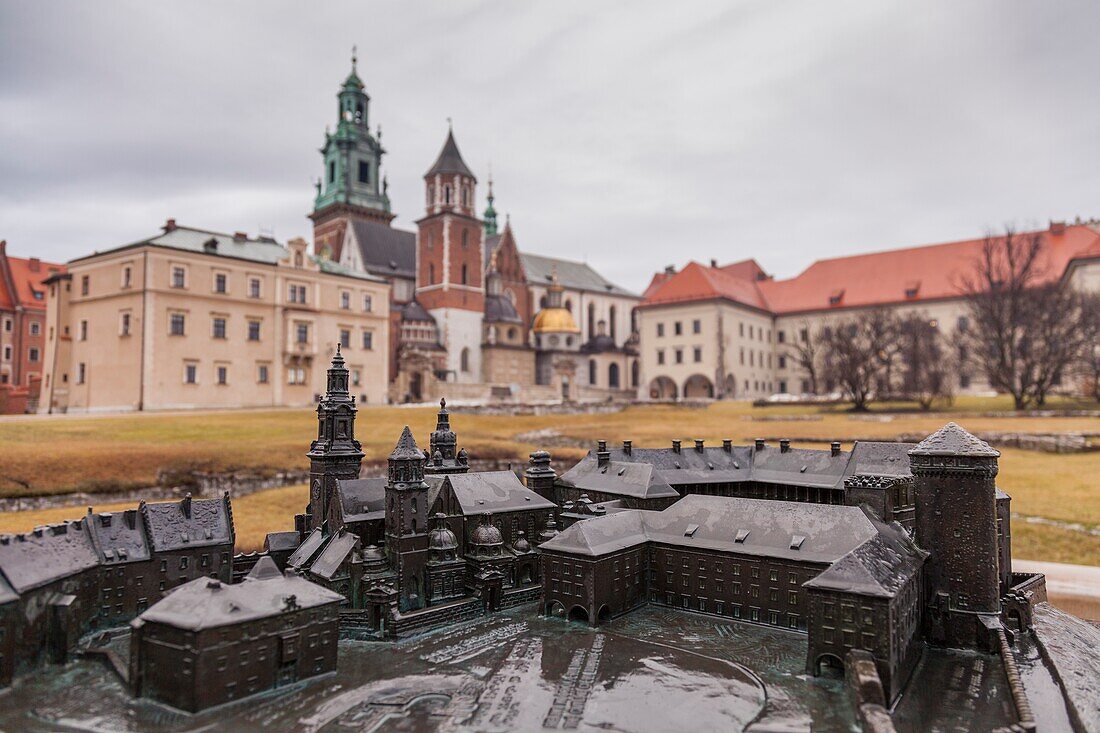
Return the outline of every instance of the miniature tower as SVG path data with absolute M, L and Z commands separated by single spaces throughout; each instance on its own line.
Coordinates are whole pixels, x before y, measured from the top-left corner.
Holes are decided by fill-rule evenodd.
M 926 635 L 930 642 L 955 647 L 988 647 L 1000 608 L 995 478 L 997 474 L 999 452 L 952 422 L 927 438 L 909 453 L 916 494 L 916 541 L 932 555 L 925 569 L 926 605 L 924 615 Z
M 439 327 L 442 344 L 447 352 L 448 380 L 466 383 L 481 381 L 481 333 L 485 305 L 484 274 L 484 229 L 475 209 L 476 178 L 464 162 L 452 133 L 449 129 L 445 143 L 436 161 L 424 177 L 426 192 L 426 215 L 418 221 L 417 252 L 416 300 L 432 315 Z
M 359 441 L 355 440 L 354 429 L 356 410 L 354 397 L 349 393 L 349 373 L 346 366 L 338 345 L 328 373 L 327 390 L 317 407 L 318 421 L 318 438 L 312 442 L 308 456 L 310 460 L 310 501 L 307 513 L 309 519 L 308 528 L 313 529 L 327 525 L 329 531 L 336 531 L 339 513 L 334 511 L 337 500 L 337 480 L 358 479 L 364 454 Z
M 425 605 L 423 582 L 429 547 L 428 526 L 428 486 L 424 480 L 424 455 L 417 446 L 410 430 L 406 425 L 395 448 L 388 459 L 388 479 L 386 487 L 385 528 L 385 550 L 391 565 L 396 569 L 400 610 L 405 611 L 421 608 Z
M 459 460 L 459 455 L 465 455 L 464 450 L 461 454 L 456 453 L 457 437 L 451 428 L 449 420 L 449 413 L 446 408 L 445 398 L 440 400 L 440 410 L 437 416 L 437 425 L 430 437 L 430 457 L 424 472 L 431 474 L 442 474 L 467 473 L 469 468 L 467 460 Z
M 526 487 L 543 498 L 557 505 L 555 486 L 557 475 L 551 466 L 551 456 L 549 452 L 541 450 L 530 454 L 528 467 L 525 472 Z

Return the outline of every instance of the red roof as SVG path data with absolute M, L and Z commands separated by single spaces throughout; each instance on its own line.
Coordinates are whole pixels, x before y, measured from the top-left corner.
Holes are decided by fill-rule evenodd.
M 8 291 L 5 277 L 0 277 L 0 307 L 10 309 L 19 304 L 29 308 L 45 309 L 46 286 L 41 282 L 54 274 L 65 271 L 65 265 L 46 262 L 33 258 L 22 258 L 7 256 L 6 260 L 14 286 L 14 293 Z M 39 298 L 34 297 L 36 292 L 40 294 Z M 0 258 L 5 255 L 0 251 Z
M 962 279 L 973 269 L 980 255 L 984 238 L 843 257 L 817 261 L 796 277 L 785 280 L 757 279 L 763 271 L 750 260 L 719 268 L 708 268 L 693 262 L 677 273 L 657 275 L 644 295 L 642 305 L 703 300 L 720 297 L 777 313 L 788 313 L 922 301 L 959 297 Z M 1070 261 L 1080 257 L 1091 257 L 1100 251 L 1100 231 L 1088 225 L 1072 225 L 1043 232 L 1045 277 L 1052 280 L 1061 277 Z

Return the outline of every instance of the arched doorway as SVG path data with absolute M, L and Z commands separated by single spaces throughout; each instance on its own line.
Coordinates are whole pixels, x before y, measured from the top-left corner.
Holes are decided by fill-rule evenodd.
M 736 378 L 731 374 L 727 374 L 724 380 L 724 384 L 723 395 L 725 399 L 735 399 L 737 389 L 736 382 Z
M 553 601 L 548 603 L 545 610 L 546 616 L 561 618 L 565 616 L 565 606 L 558 601 Z
M 534 581 L 534 573 L 532 564 L 528 563 L 520 567 L 517 573 L 516 583 L 519 586 L 531 585 Z
M 620 389 L 620 384 L 619 367 L 617 363 L 610 363 L 608 371 L 608 386 L 612 389 Z
M 683 394 L 684 399 L 711 399 L 715 396 L 712 381 L 705 376 L 700 374 L 696 374 L 689 377 L 684 383 Z
M 597 621 L 600 623 L 608 622 L 611 618 L 611 613 L 609 608 L 606 604 L 601 606 L 597 615 Z
M 568 617 L 569 621 L 574 622 L 579 622 L 587 624 L 589 623 L 589 614 L 587 609 L 578 605 L 570 609 Z
M 815 663 L 815 675 L 838 679 L 844 677 L 844 663 L 839 657 L 833 654 L 828 653 L 819 655 Z
M 410 375 L 409 386 L 409 393 L 408 400 L 414 402 L 418 402 L 422 400 L 422 375 L 420 371 L 415 371 Z
M 656 400 L 676 400 L 678 397 L 678 388 L 675 382 L 670 378 L 666 376 L 659 376 L 650 383 L 650 398 Z

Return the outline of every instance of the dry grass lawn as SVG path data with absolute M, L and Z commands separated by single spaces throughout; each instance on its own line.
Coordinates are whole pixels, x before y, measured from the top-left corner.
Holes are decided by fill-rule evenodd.
M 194 470 L 222 471 L 244 469 L 264 474 L 306 466 L 305 452 L 315 429 L 315 416 L 310 410 L 284 410 L 53 418 L 20 417 L 0 420 L 0 495 L 11 496 L 137 488 L 157 484 L 160 474 L 177 475 Z M 878 438 L 891 439 L 900 434 L 930 433 L 952 418 L 973 431 L 1079 432 L 1100 430 L 1100 420 L 1084 417 L 982 417 L 977 413 L 1008 409 L 1007 401 L 970 398 L 937 413 L 905 412 L 858 420 L 838 407 L 809 408 L 815 420 L 780 419 L 808 414 L 805 407 L 782 406 L 756 408 L 744 403 L 719 403 L 700 409 L 661 405 L 632 407 L 614 415 L 502 416 L 463 415 L 461 406 L 452 409 L 460 443 L 476 457 L 521 460 L 538 445 L 516 440 L 517 435 L 550 428 L 560 435 L 559 442 L 633 439 L 635 446 L 664 445 L 674 437 L 715 442 L 728 437 L 741 444 L 755 437 L 789 437 L 794 440 Z M 1003 450 L 999 485 L 1013 496 L 1014 512 L 1100 528 L 1100 452 L 1065 455 Z M 241 548 L 258 548 L 266 531 L 292 528 L 292 516 L 307 503 L 304 487 L 288 487 L 242 497 L 233 501 Z M 1031 559 L 1100 565 L 1100 537 L 1061 528 L 1018 523 L 1014 524 L 1015 555 Z M 434 424 L 433 408 L 372 407 L 360 410 L 357 429 L 369 462 L 382 462 L 406 423 L 424 440 Z M 83 506 L 0 515 L 0 532 L 20 531 L 83 512 Z M 559 471 L 584 454 L 585 448 L 574 446 L 551 449 Z

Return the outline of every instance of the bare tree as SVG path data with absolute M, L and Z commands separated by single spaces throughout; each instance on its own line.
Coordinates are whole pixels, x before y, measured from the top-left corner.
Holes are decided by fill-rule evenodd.
M 884 370 L 889 351 L 883 351 L 887 344 L 896 340 L 896 318 L 883 308 L 865 312 L 821 330 L 818 339 L 825 378 L 836 383 L 851 402 L 853 411 L 866 411 Z
M 1089 322 L 1090 298 L 1074 289 L 1066 280 L 1050 280 L 1047 274 L 1042 233 L 1018 234 L 1007 228 L 1004 236 L 986 238 L 974 271 L 962 281 L 973 327 L 960 334 L 960 342 L 972 362 L 986 374 L 992 387 L 1012 395 L 1017 410 L 1044 404 L 1047 397 L 1086 357 L 1086 351 L 1094 345 L 1097 326 Z
M 788 351 L 787 357 L 806 373 L 809 384 L 809 394 L 817 394 L 818 388 L 820 349 L 819 334 L 815 334 L 808 322 L 804 321 L 799 324 L 798 331 L 792 334 L 791 341 L 787 343 Z
M 912 313 L 898 319 L 896 343 L 903 371 L 901 387 L 905 396 L 918 402 L 922 410 L 929 411 L 935 399 L 952 396 L 953 361 L 937 326 L 922 314 Z

